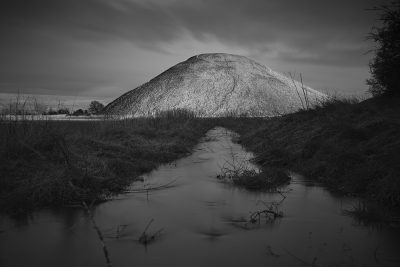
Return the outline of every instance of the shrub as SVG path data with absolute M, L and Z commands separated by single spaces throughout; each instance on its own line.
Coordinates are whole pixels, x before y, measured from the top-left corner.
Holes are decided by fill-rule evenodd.
M 97 101 L 92 101 L 89 106 L 89 109 L 88 110 L 90 114 L 97 114 L 101 113 L 104 108 L 104 105 L 101 103 Z
M 79 109 L 75 111 L 71 114 L 74 116 L 78 116 L 89 115 L 87 110 L 86 110 Z
M 383 95 L 400 95 L 400 80 L 398 76 L 398 72 L 400 68 L 400 4 L 394 2 L 390 5 L 385 5 L 372 9 L 381 12 L 379 19 L 382 23 L 382 27 L 374 27 L 368 37 L 376 43 L 375 56 L 370 63 L 371 78 L 367 80 L 367 83 L 370 87 L 370 91 L 374 96 Z

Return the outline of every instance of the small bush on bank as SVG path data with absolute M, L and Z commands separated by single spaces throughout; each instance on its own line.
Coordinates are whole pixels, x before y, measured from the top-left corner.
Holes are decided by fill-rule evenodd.
M 285 170 L 278 168 L 269 168 L 259 172 L 252 170 L 245 170 L 239 173 L 235 173 L 231 175 L 223 174 L 225 175 L 218 175 L 217 178 L 224 181 L 232 182 L 234 185 L 243 187 L 250 190 L 265 191 L 270 191 L 287 184 L 290 180 L 290 178 Z

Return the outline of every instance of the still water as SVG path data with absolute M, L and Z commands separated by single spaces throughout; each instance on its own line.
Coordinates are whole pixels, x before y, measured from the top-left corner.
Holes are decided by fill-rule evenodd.
M 400 230 L 389 226 L 369 227 L 361 225 L 342 211 L 353 208 L 357 200 L 332 194 L 320 186 L 293 174 L 291 184 L 284 188 L 286 197 L 277 208 L 285 215 L 279 219 L 252 224 L 246 222 L 252 212 L 265 209 L 266 202 L 283 200 L 280 194 L 250 192 L 219 181 L 216 176 L 231 160 L 242 161 L 251 157 L 241 146 L 232 142 L 232 133 L 223 128 L 215 128 L 208 133 L 191 155 L 168 165 L 163 166 L 143 177 L 143 181 L 133 183 L 130 193 L 123 194 L 93 209 L 94 219 L 104 236 L 112 266 L 295 266 L 400 266 Z M 64 209 L 59 211 L 47 210 L 32 214 L 29 218 L 15 219 L 0 216 L 0 266 L 106 266 L 102 245 L 84 210 L 78 209 Z M 154 240 L 146 246 L 139 242 L 141 234 L 151 220 L 147 233 L 151 234 L 161 230 Z M 158 190 L 143 190 L 162 186 Z

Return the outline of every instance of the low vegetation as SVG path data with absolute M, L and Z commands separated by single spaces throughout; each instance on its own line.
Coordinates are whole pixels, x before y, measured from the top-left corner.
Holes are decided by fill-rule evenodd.
M 192 148 L 211 126 L 210 121 L 197 119 L 194 115 L 185 111 L 180 110 L 161 113 L 154 117 L 145 119 L 138 118 L 115 121 L 16 121 L 5 120 L 0 122 L 0 209 L 4 211 L 17 212 L 24 212 L 28 210 L 50 206 L 58 206 L 79 204 L 83 201 L 103 200 L 114 194 L 122 191 L 125 187 L 142 173 L 150 171 L 160 164 L 173 161 L 191 152 Z
M 289 183 L 290 179 L 287 170 L 281 169 L 282 168 L 268 167 L 269 168 L 262 167 L 257 169 L 253 167 L 249 164 L 249 159 L 245 158 L 239 159 L 236 155 L 232 155 L 232 159 L 228 161 L 222 166 L 220 171 L 217 175 L 217 178 L 223 182 L 229 183 L 251 190 L 274 192 L 280 187 Z
M 231 172 L 220 174 L 216 177 L 222 180 L 231 182 L 235 185 L 243 187 L 250 190 L 258 190 L 269 191 L 273 192 L 277 188 L 288 183 L 290 180 L 286 170 L 281 169 L 277 168 L 266 168 L 260 171 L 250 170 L 244 170 L 240 172 Z
M 377 97 L 361 102 L 355 100 L 333 98 L 313 108 L 278 117 L 264 118 L 235 117 L 215 119 L 196 118 L 192 113 L 180 110 L 159 113 L 155 117 L 120 120 L 88 121 L 1 121 L 0 126 L 0 208 L 7 211 L 20 212 L 41 207 L 69 205 L 83 201 L 103 200 L 123 190 L 139 175 L 154 169 L 160 164 L 173 161 L 189 153 L 206 131 L 217 125 L 226 127 L 240 134 L 238 141 L 248 149 L 256 154 L 255 162 L 260 165 L 261 172 L 241 169 L 220 173 L 221 179 L 230 179 L 235 184 L 251 190 L 266 190 L 275 188 L 288 182 L 287 170 L 292 170 L 322 182 L 333 190 L 382 202 L 392 207 L 400 205 L 400 166 L 399 161 L 400 107 L 398 98 Z
M 356 195 L 383 202 L 390 206 L 400 206 L 400 200 L 400 144 L 399 140 L 400 132 L 400 98 L 377 97 L 359 103 L 354 99 L 343 99 L 333 98 L 311 109 L 283 116 L 266 119 L 260 118 L 233 118 L 221 121 L 224 126 L 238 132 L 241 136 L 239 140 L 245 147 L 256 154 L 256 162 L 264 168 L 279 168 L 283 170 L 292 170 L 322 182 L 332 189 L 349 194 Z
M 229 179 L 235 184 L 251 190 L 271 190 L 288 182 L 287 170 L 291 170 L 322 182 L 333 190 L 382 202 L 392 207 L 400 205 L 400 141 L 400 107 L 398 98 L 376 97 L 362 102 L 352 99 L 332 98 L 313 108 L 282 116 L 270 118 L 233 117 L 214 119 L 198 118 L 191 112 L 180 110 L 162 112 L 153 117 L 121 120 L 87 121 L 16 121 L 5 120 L 0 122 L 0 209 L 6 211 L 19 212 L 49 206 L 71 205 L 84 201 L 103 200 L 124 190 L 138 176 L 155 168 L 160 164 L 173 161 L 189 153 L 206 131 L 217 125 L 229 128 L 241 135 L 237 141 L 256 154 L 255 162 L 260 166 L 260 172 L 237 167 L 219 174 L 221 179 Z

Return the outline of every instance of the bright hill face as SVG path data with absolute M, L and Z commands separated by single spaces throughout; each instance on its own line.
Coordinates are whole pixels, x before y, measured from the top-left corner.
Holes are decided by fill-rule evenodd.
M 146 83 L 124 94 L 105 107 L 105 114 L 129 117 L 134 117 L 154 115 L 158 112 L 173 109 L 186 109 L 192 111 L 201 116 L 210 117 L 216 117 L 230 115 L 271 116 L 289 113 L 307 107 L 307 102 L 312 105 L 325 98 L 325 95 L 275 71 L 243 56 L 218 53 L 214 54 L 203 54 L 195 56 L 172 67 Z

